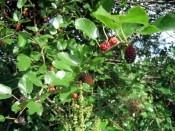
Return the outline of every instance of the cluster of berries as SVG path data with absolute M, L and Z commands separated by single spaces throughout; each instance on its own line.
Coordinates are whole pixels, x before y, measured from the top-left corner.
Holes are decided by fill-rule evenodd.
M 125 59 L 127 63 L 131 63 L 135 61 L 136 57 L 136 52 L 135 48 L 131 45 L 130 44 L 127 48 L 126 46 L 125 53 Z M 100 46 L 101 50 L 106 51 L 108 50 L 113 46 L 119 43 L 118 39 L 115 37 L 111 37 L 113 38 L 110 38 L 109 42 L 104 41 Z
M 110 38 L 109 42 L 104 41 L 100 46 L 101 50 L 105 51 L 109 50 L 112 46 L 117 45 L 119 42 L 117 38 L 115 37 L 111 37 L 113 38 Z
M 83 83 L 86 83 L 90 85 L 93 84 L 93 80 L 92 76 L 88 75 L 84 73 L 82 73 L 81 75 L 80 73 L 79 80 L 80 81 Z

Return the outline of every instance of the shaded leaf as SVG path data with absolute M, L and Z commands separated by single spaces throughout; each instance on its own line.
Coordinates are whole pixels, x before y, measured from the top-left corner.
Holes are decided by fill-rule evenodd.
M 102 5 L 105 10 L 109 12 L 110 12 L 114 4 L 114 0 L 102 0 Z
M 30 115 L 34 115 L 32 114 L 36 113 L 41 116 L 43 111 L 43 108 L 41 104 L 39 103 L 37 103 L 33 101 L 32 101 L 28 103 L 27 106 L 28 110 L 27 110 Z
M 158 29 L 157 27 L 153 25 L 148 25 L 150 26 L 146 26 L 143 30 L 140 31 L 141 34 L 151 34 L 155 33 L 159 31 L 159 27 Z
M 175 15 L 173 14 L 167 14 L 167 15 L 159 17 L 155 22 L 154 25 L 158 27 L 161 31 L 164 31 L 173 30 L 174 32 L 175 28 Z

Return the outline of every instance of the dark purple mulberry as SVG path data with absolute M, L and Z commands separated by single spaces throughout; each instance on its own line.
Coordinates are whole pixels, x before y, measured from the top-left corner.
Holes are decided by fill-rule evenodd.
M 80 80 L 83 84 L 86 80 L 86 74 L 85 73 L 81 73 L 79 77 L 79 82 Z
M 18 119 L 18 123 L 24 126 L 26 123 L 25 118 L 23 117 L 19 117 Z
M 131 45 L 129 45 L 125 50 L 125 61 L 126 59 L 127 63 L 131 63 L 135 61 L 136 57 L 136 52 L 135 48 Z
M 26 99 L 24 96 L 21 96 L 20 99 L 20 103 L 24 102 Z

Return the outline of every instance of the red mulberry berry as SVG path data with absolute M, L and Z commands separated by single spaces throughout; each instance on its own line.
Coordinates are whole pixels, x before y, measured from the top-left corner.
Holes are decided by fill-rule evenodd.
M 54 71 L 55 68 L 52 64 L 50 67 L 50 71 Z
M 93 84 L 93 78 L 89 75 L 87 75 L 86 78 L 86 83 L 90 85 Z
M 21 30 L 21 25 L 19 24 L 16 25 L 16 29 L 17 31 Z
M 5 44 L 4 40 L 3 42 L 2 40 L 0 46 L 4 46 Z
M 55 86 L 50 86 L 49 89 L 50 92 L 55 91 Z
M 108 51 L 106 50 L 110 49 L 111 46 L 110 45 L 108 42 L 103 42 L 100 46 L 100 48 L 104 51 Z
M 127 63 L 131 63 L 135 61 L 136 55 L 136 51 L 134 47 L 130 45 L 125 49 L 125 61 L 126 59 Z
M 78 94 L 74 93 L 72 93 L 72 97 L 74 100 L 78 98 Z
M 8 14 L 4 9 L 4 15 L 3 13 L 4 17 L 6 17 L 8 16 Z
M 116 37 L 111 37 L 113 38 L 110 38 L 109 42 L 111 45 L 115 45 L 118 44 L 119 41 L 118 40 Z

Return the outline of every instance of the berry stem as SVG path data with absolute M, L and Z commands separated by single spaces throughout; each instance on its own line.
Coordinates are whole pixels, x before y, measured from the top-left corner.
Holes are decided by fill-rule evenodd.
M 97 40 L 96 38 L 95 40 L 96 42 L 99 47 L 100 47 L 100 45 Z
M 18 116 L 19 117 L 27 107 L 24 107 L 20 112 Z
M 118 40 L 122 42 L 123 41 L 119 34 L 116 34 L 116 36 L 120 39 Z
M 108 37 L 105 31 L 104 26 L 102 27 L 103 29 L 103 31 L 106 38 L 106 41 L 108 41 Z
M 122 26 L 120 29 L 122 34 L 124 38 L 126 43 L 128 43 L 128 41 L 123 31 Z
M 17 118 L 5 117 L 5 119 L 14 120 Z
M 12 94 L 12 98 L 13 97 L 18 101 L 20 101 L 17 97 Z

